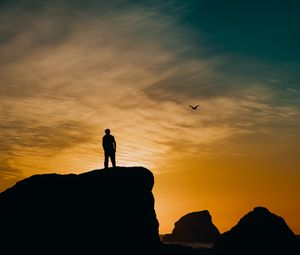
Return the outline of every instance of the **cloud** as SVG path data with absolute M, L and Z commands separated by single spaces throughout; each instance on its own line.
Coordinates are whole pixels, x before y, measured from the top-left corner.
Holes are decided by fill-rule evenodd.
M 290 100 L 290 94 L 294 94 L 294 85 L 287 91 L 272 81 L 279 80 L 284 82 L 284 77 L 271 76 L 269 71 L 265 80 L 259 75 L 255 77 L 235 68 L 225 68 L 225 66 L 236 66 L 233 58 L 224 55 L 201 58 L 199 53 L 205 49 L 189 41 L 191 30 L 180 25 L 177 20 L 161 11 L 160 7 L 147 9 L 140 5 L 127 5 L 121 9 L 105 1 L 100 5 L 83 11 L 69 3 L 42 5 L 37 8 L 13 8 L 6 10 L 0 19 L 0 29 L 4 39 L 0 45 L 0 74 L 2 78 L 0 82 L 0 128 L 2 133 L 0 151 L 7 156 L 6 162 L 14 168 L 5 167 L 5 171 L 14 173 L 16 168 L 22 173 L 31 168 L 49 170 L 44 163 L 51 165 L 51 169 L 63 166 L 69 169 L 79 166 L 86 171 L 86 165 L 97 166 L 99 157 L 99 141 L 105 128 L 110 127 L 115 134 L 119 145 L 118 158 L 120 164 L 128 165 L 139 164 L 157 168 L 160 163 L 177 155 L 187 156 L 197 152 L 200 156 L 214 155 L 219 151 L 231 153 L 237 148 L 236 143 L 240 144 L 238 151 L 250 151 L 257 146 L 249 146 L 244 142 L 256 136 L 255 143 L 260 143 L 261 137 L 267 133 L 276 134 L 281 127 L 294 138 L 299 130 L 295 127 L 299 121 L 299 107 L 288 100 L 281 104 L 276 103 L 283 94 Z M 191 112 L 187 104 L 200 103 L 199 111 Z M 67 161 L 71 158 L 83 158 L 81 162 L 61 163 Z M 192 51 L 197 51 L 197 57 L 190 57 Z M 32 158 L 40 160 L 29 163 Z M 27 162 L 25 167 L 21 162 Z
M 0 180 L 1 182 L 0 191 L 4 190 L 15 184 L 16 182 L 22 178 L 24 178 L 24 176 L 19 169 L 14 167 L 10 165 L 9 160 L 7 157 L 1 156 L 0 159 Z
M 0 65 L 1 83 L 0 89 L 1 101 L 1 132 L 5 135 L 1 137 L 1 151 L 9 158 L 8 162 L 15 165 L 20 164 L 17 168 L 22 168 L 21 162 L 28 162 L 28 157 L 35 156 L 56 158 L 71 150 L 79 152 L 79 147 L 95 143 L 95 136 L 99 144 L 99 131 L 112 124 L 117 128 L 132 127 L 136 120 L 140 118 L 140 113 L 131 114 L 131 110 L 136 108 L 143 109 L 154 105 L 139 90 L 160 77 L 159 69 L 166 65 L 171 57 L 169 52 L 165 51 L 157 39 L 161 37 L 166 43 L 169 39 L 163 35 L 170 26 L 168 18 L 157 18 L 154 12 L 150 13 L 138 8 L 122 10 L 108 8 L 110 12 L 90 15 L 64 5 L 56 11 L 50 4 L 49 8 L 36 9 L 18 8 L 6 10 L 1 18 L 1 30 L 4 39 L 0 45 L 1 61 Z M 42 168 L 41 161 L 32 162 L 32 167 Z M 136 146 L 128 145 L 129 150 L 136 151 Z M 14 22 L 14 16 L 18 16 L 18 22 Z M 153 155 L 153 149 L 149 149 L 149 154 Z M 132 114 L 133 119 L 131 124 L 130 118 Z M 128 153 L 124 152 L 125 158 Z M 26 169 L 31 166 L 27 164 Z

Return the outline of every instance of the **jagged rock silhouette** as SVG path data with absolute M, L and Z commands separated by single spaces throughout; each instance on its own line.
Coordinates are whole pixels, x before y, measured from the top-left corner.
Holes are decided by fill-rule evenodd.
M 296 240 L 296 236 L 287 225 L 284 219 L 270 212 L 267 208 L 261 207 L 256 207 L 255 209 L 241 218 L 237 225 L 233 227 L 230 231 L 223 233 L 216 241 L 213 249 L 215 255 L 224 255 L 257 254 L 281 254 L 290 255 L 299 254 L 299 248 Z
M 77 175 L 73 174 L 62 175 L 54 174 L 35 175 L 23 180 L 0 194 L 0 217 L 1 221 L 0 240 L 1 254 L 49 254 L 53 255 L 78 254 L 90 255 L 95 254 L 167 255 L 226 254 L 275 254 L 279 251 L 286 255 L 294 254 L 296 237 L 286 224 L 283 219 L 271 213 L 266 208 L 256 208 L 241 219 L 239 223 L 228 232 L 223 234 L 218 237 L 213 249 L 195 249 L 180 245 L 173 245 L 161 243 L 158 232 L 159 225 L 154 208 L 154 198 L 152 192 L 154 181 L 154 176 L 148 169 L 141 167 L 117 167 L 106 169 L 96 170 Z
M 212 222 L 212 218 L 208 210 L 201 211 L 189 213 L 180 218 L 175 224 L 175 226 L 171 234 L 165 234 L 162 241 L 171 242 L 214 242 L 220 233 L 216 226 Z

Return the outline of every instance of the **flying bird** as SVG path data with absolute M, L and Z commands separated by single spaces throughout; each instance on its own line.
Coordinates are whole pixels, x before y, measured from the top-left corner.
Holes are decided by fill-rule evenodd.
M 190 107 L 194 110 L 196 110 L 199 105 L 194 106 L 190 105 L 188 106 Z

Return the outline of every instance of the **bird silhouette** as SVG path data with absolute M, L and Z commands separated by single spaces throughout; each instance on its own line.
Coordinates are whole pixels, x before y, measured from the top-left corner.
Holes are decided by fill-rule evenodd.
M 190 105 L 188 106 L 190 107 L 194 110 L 196 110 L 199 105 L 194 106 Z

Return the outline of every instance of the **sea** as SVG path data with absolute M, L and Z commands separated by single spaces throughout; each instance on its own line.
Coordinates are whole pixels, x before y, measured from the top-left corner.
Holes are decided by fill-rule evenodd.
M 213 247 L 213 243 L 209 243 L 197 242 L 164 242 L 162 243 L 171 244 L 177 244 L 187 246 L 189 246 L 193 248 L 211 248 Z

